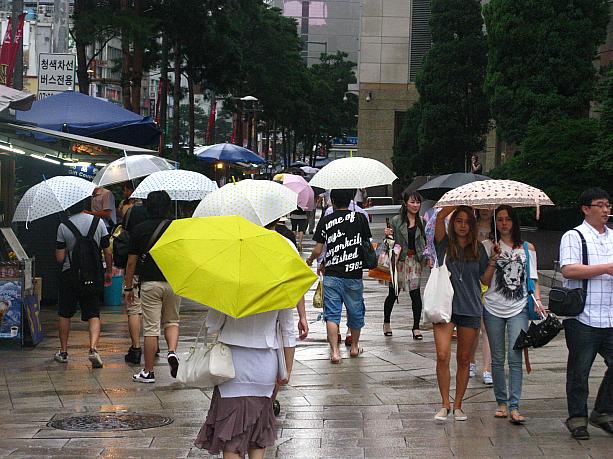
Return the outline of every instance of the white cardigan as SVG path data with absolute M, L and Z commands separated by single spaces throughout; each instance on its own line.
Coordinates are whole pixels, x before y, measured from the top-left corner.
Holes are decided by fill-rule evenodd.
M 236 319 L 210 308 L 205 322 L 209 333 L 216 332 L 222 329 L 217 341 L 230 345 L 260 349 L 278 349 L 276 326 L 276 322 L 279 321 L 283 340 L 283 347 L 296 347 L 296 327 L 294 319 L 294 308 L 272 311 Z

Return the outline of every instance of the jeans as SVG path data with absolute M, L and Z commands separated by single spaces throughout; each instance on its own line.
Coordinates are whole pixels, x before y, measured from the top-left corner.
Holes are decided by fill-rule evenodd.
M 411 300 L 413 315 L 413 330 L 420 330 L 420 322 L 422 311 L 422 301 L 420 288 L 414 290 L 410 290 L 409 293 Z M 388 295 L 384 302 L 384 323 L 390 323 L 391 319 L 391 314 L 395 303 L 398 297 L 396 296 L 394 288 L 390 282 Z
M 512 350 L 515 342 L 522 329 L 528 331 L 528 312 L 526 307 L 514 317 L 504 318 L 493 315 L 484 308 L 484 322 L 491 351 L 493 387 L 496 400 L 499 405 L 508 405 L 510 411 L 519 409 L 519 402 L 521 395 L 523 374 L 522 363 L 523 351 Z M 505 358 L 505 346 L 509 348 L 506 351 L 509 370 L 508 392 L 504 368 Z
M 607 366 L 605 374 L 600 386 L 594 407 L 593 417 L 602 419 L 602 415 L 613 421 L 613 328 L 597 328 L 586 325 L 575 319 L 566 319 L 564 323 L 566 343 L 568 348 L 567 375 L 566 388 L 569 419 L 584 418 L 575 420 L 587 426 L 588 407 L 587 402 L 589 391 L 588 377 L 597 353 L 603 357 Z
M 324 296 L 324 320 L 340 324 L 341 318 L 342 306 L 344 303 L 347 313 L 347 327 L 354 329 L 361 329 L 364 325 L 365 307 L 363 295 L 363 279 L 342 278 L 330 276 L 324 276 L 323 282 Z

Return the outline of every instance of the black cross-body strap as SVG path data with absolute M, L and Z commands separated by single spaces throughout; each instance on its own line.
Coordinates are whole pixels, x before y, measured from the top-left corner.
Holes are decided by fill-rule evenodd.
M 573 228 L 579 235 L 581 239 L 582 247 L 582 264 L 584 265 L 588 265 L 588 256 L 587 245 L 586 240 L 581 232 L 577 228 Z M 583 279 L 583 289 L 585 293 L 586 296 L 587 294 L 588 288 L 588 284 L 589 280 L 587 279 Z

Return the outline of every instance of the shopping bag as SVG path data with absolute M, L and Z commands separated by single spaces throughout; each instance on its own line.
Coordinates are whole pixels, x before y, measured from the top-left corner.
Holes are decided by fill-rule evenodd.
M 433 267 L 424 291 L 423 303 L 425 320 L 434 323 L 448 323 L 451 321 L 452 309 L 452 304 L 454 292 L 450 277 L 450 273 L 446 265 L 446 255 L 441 266 Z
M 319 280 L 315 291 L 313 299 L 313 303 L 312 303 L 314 308 L 323 308 L 324 302 L 323 278 L 323 277 L 324 276 L 319 276 Z
M 203 323 L 199 333 L 189 351 L 183 355 L 177 374 L 177 380 L 182 383 L 189 386 L 203 388 L 208 388 L 213 387 L 235 377 L 235 371 L 233 362 L 231 349 L 226 345 L 216 341 L 212 344 L 207 344 L 207 332 L 205 323 Z M 200 339 L 204 331 L 204 339 Z

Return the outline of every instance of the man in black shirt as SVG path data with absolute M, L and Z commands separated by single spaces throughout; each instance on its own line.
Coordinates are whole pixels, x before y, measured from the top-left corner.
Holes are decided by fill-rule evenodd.
M 360 213 L 347 210 L 354 195 L 354 190 L 332 190 L 331 195 L 334 212 L 320 219 L 314 237 L 316 245 L 306 262 L 310 266 L 321 253 L 325 243 L 327 248 L 324 260 L 324 317 L 326 321 L 327 333 L 332 352 L 331 363 L 339 363 L 341 359 L 338 343 L 339 324 L 341 319 L 342 304 L 344 303 L 347 311 L 347 325 L 351 330 L 352 342 L 350 352 L 350 357 L 356 357 L 362 353 L 362 349 L 358 346 L 361 329 L 364 325 L 365 305 L 364 307 L 362 274 L 363 266 L 362 241 L 370 241 L 371 235 L 366 217 Z
M 128 260 L 124 292 L 127 294 L 127 301 L 131 306 L 134 302 L 134 275 L 137 270 L 139 277 L 141 306 L 143 319 L 145 364 L 143 370 L 133 376 L 133 381 L 145 383 L 155 383 L 155 378 L 153 368 L 154 359 L 158 344 L 161 323 L 168 348 L 168 362 L 171 368 L 171 376 L 176 378 L 179 362 L 175 352 L 177 346 L 179 334 L 179 315 L 180 297 L 175 294 L 149 252 L 170 224 L 171 199 L 165 191 L 155 191 L 148 194 L 146 202 L 148 219 L 135 227 L 131 232 L 128 253 Z

